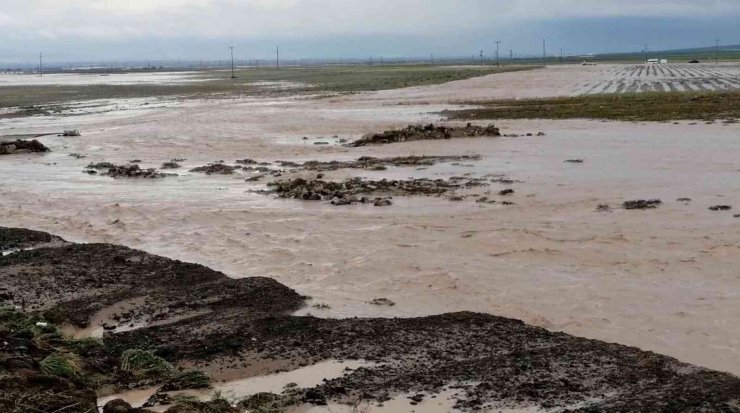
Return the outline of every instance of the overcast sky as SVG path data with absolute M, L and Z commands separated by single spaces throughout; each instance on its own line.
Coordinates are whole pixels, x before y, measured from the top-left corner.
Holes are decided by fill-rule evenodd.
M 275 44 L 280 43 L 285 58 L 386 57 L 439 55 L 462 56 L 477 54 L 481 48 L 492 55 L 493 41 L 500 40 L 507 55 L 511 48 L 518 54 L 540 53 L 542 37 L 547 37 L 551 50 L 565 49 L 566 53 L 589 53 L 639 50 L 646 42 L 652 50 L 709 45 L 718 37 L 726 44 L 740 44 L 740 0 L 0 0 L 0 62 L 29 61 L 42 50 L 50 60 L 197 59 L 217 59 L 228 55 L 228 45 L 233 44 L 240 59 L 271 57 Z

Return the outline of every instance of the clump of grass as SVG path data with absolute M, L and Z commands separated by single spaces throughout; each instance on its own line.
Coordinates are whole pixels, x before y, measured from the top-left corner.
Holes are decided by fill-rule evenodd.
M 80 377 L 82 369 L 81 368 L 81 361 L 77 356 L 71 353 L 64 353 L 58 352 L 45 357 L 39 364 L 40 370 L 46 375 L 71 379 Z
M 136 349 L 123 351 L 121 358 L 121 370 L 131 374 L 137 378 L 171 378 L 174 374 L 174 369 L 172 365 L 162 358 L 156 355 L 151 351 Z
M 246 398 L 239 402 L 238 406 L 250 412 L 266 413 L 271 412 L 277 412 L 282 411 L 283 407 L 281 402 L 282 398 L 280 395 L 272 393 L 257 393 Z
M 200 371 L 189 371 L 175 376 L 162 386 L 159 390 L 164 392 L 192 389 L 206 388 L 210 386 L 210 378 L 204 373 Z

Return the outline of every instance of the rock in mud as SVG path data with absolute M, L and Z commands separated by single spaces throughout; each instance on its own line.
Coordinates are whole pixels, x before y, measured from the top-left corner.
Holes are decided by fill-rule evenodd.
M 456 127 L 436 126 L 432 124 L 423 126 L 419 125 L 410 125 L 404 129 L 387 131 L 377 134 L 368 134 L 359 139 L 347 145 L 351 147 L 355 147 L 393 143 L 422 140 L 437 140 L 458 138 L 479 137 L 487 136 L 494 137 L 501 136 L 499 129 L 493 125 L 485 126 L 487 127 L 476 126 L 469 123 L 464 127 L 460 128 Z
M 31 153 L 41 153 L 50 151 L 48 148 L 35 139 L 30 141 L 18 139 L 20 140 L 5 142 L 0 142 L 0 155 L 7 155 Z
M 650 209 L 654 209 L 661 205 L 662 201 L 658 199 L 652 199 L 650 200 L 637 200 L 627 201 L 623 203 L 623 208 L 629 210 L 639 209 L 641 210 Z
M 81 136 L 81 132 L 77 129 L 72 129 L 74 130 L 64 130 L 62 134 L 62 136 L 69 137 L 77 137 Z

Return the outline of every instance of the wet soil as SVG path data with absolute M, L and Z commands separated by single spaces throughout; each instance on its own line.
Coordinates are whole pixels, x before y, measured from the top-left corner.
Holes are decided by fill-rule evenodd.
M 345 401 L 357 397 L 382 401 L 399 394 L 415 393 L 419 399 L 453 385 L 459 390 L 455 408 L 468 411 L 530 403 L 547 409 L 581 404 L 569 411 L 598 412 L 740 412 L 740 378 L 682 363 L 674 359 L 634 348 L 550 332 L 515 320 L 485 314 L 455 313 L 414 319 L 324 319 L 287 315 L 305 304 L 303 296 L 269 278 L 229 279 L 223 274 L 199 265 L 180 262 L 119 246 L 103 244 L 70 244 L 53 248 L 46 247 L 0 256 L 0 281 L 9 293 L 3 300 L 29 313 L 46 315 L 48 320 L 85 326 L 99 309 L 133 297 L 145 297 L 142 304 L 133 314 L 119 314 L 121 323 L 158 317 L 172 317 L 172 322 L 161 325 L 144 324 L 137 330 L 106 334 L 103 341 L 106 354 L 119 354 L 126 349 L 149 349 L 173 363 L 188 361 L 204 362 L 232 356 L 235 364 L 245 362 L 243 356 L 251 353 L 251 360 L 287 360 L 304 365 L 323 360 L 365 360 L 377 363 L 303 391 L 297 400 L 321 404 L 329 400 Z M 51 235 L 20 229 L 0 228 L 3 248 L 49 241 Z M 16 370 L 9 376 L 17 381 L 21 373 Z M 199 314 L 182 318 L 182 313 Z M 12 386 L 7 382 L 0 381 L 0 386 Z
M 486 136 L 491 137 L 501 136 L 499 129 L 493 125 L 490 125 L 485 127 L 468 124 L 464 127 L 460 128 L 443 126 L 437 126 L 429 124 L 424 126 L 418 125 L 410 125 L 403 129 L 386 131 L 382 133 L 366 135 L 359 139 L 347 145 L 351 147 L 355 147 L 393 143 L 422 140 L 435 140 L 459 138 L 480 137 Z

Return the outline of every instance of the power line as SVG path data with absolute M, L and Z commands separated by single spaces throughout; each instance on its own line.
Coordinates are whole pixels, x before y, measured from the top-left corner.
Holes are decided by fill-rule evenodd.
M 546 39 L 543 39 L 543 66 L 546 66 Z
M 715 39 L 715 61 L 716 65 L 718 65 L 719 53 L 719 39 Z
M 496 66 L 499 67 L 500 67 L 499 50 L 499 48 L 501 41 L 496 41 Z
M 234 79 L 236 78 L 234 71 L 234 46 L 230 46 L 231 56 L 231 78 Z

